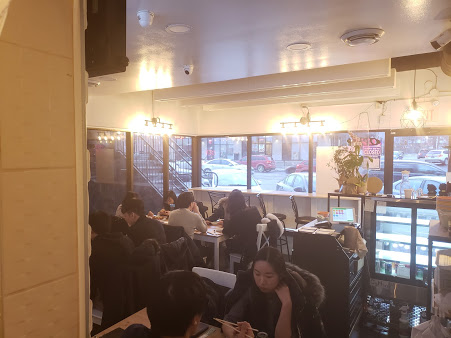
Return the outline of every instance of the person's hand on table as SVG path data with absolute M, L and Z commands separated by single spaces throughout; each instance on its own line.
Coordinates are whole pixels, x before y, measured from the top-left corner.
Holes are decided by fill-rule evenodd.
M 254 336 L 251 325 L 247 322 L 245 321 L 243 322 L 237 322 L 237 329 L 241 332 L 233 331 L 235 332 L 234 337 L 243 338 L 247 336 L 254 337 Z
M 166 209 L 162 209 L 159 211 L 159 215 L 162 216 L 169 216 L 169 211 L 165 210 Z
M 208 220 L 205 220 L 206 224 L 208 225 L 212 225 L 212 222 Z
M 219 220 L 216 225 L 219 226 L 223 226 L 223 220 Z
M 155 216 L 152 211 L 149 211 L 147 215 L 149 217 L 153 217 L 151 218 L 155 217 Z

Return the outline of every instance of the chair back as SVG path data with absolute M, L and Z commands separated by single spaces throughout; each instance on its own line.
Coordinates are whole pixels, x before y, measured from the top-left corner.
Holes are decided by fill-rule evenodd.
M 265 217 L 267 213 L 265 204 L 263 196 L 261 193 L 260 193 L 255 196 L 258 198 L 259 202 L 262 212 L 262 217 Z
M 199 276 L 207 278 L 219 285 L 233 289 L 235 285 L 236 279 L 236 275 L 229 273 L 217 270 L 210 269 L 199 267 L 193 267 L 192 271 L 198 274 Z
M 250 199 L 250 195 L 246 195 L 248 196 L 245 196 L 245 201 L 247 206 L 250 207 L 251 207 Z
M 227 196 L 225 195 L 227 194 L 220 192 L 208 191 L 209 197 L 211 202 L 212 212 L 213 213 L 215 208 L 218 204 L 220 199 Z
M 293 212 L 294 212 L 295 220 L 296 224 L 297 222 L 297 220 L 299 216 L 298 215 L 298 211 L 297 204 L 295 200 L 294 195 L 292 195 L 288 198 L 291 200 Z

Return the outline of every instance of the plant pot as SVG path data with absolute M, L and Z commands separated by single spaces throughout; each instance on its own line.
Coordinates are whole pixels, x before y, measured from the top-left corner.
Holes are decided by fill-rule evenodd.
M 357 194 L 357 186 L 353 184 L 344 184 L 343 191 L 343 193 L 348 194 Z
M 367 182 L 362 182 L 360 187 L 359 185 L 357 191 L 360 194 L 365 194 L 367 191 Z

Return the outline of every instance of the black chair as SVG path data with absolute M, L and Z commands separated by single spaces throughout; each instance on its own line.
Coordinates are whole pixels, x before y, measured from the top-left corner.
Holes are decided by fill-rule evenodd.
M 219 203 L 219 200 L 224 197 L 226 197 L 226 195 L 225 193 L 210 191 L 208 191 L 209 197 L 211 202 L 212 212 L 213 213 L 216 207 Z
M 296 230 L 299 226 L 300 225 L 304 225 L 316 219 L 316 217 L 308 216 L 299 216 L 298 214 L 298 210 L 297 205 L 295 199 L 293 195 L 292 195 L 288 198 L 290 199 L 292 204 L 292 208 L 294 213 L 296 225 Z
M 285 244 L 288 255 L 289 262 L 290 260 L 291 262 L 291 257 L 289 248 L 287 236 L 285 230 L 285 224 L 284 220 L 288 217 L 284 214 L 280 213 L 271 213 L 275 216 L 282 222 L 284 228 L 284 232 L 283 235 L 278 238 L 278 245 L 281 252 L 283 252 L 283 247 Z M 255 196 L 258 198 L 262 212 L 264 218 L 267 214 L 267 212 L 263 196 L 261 193 L 260 193 Z

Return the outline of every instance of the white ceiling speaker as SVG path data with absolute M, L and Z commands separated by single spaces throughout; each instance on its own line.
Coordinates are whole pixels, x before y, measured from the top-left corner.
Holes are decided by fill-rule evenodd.
M 348 45 L 352 47 L 364 45 L 370 45 L 375 43 L 379 41 L 384 34 L 384 30 L 377 28 L 367 28 L 363 29 L 354 30 L 347 32 L 341 36 L 341 40 Z
M 137 12 L 137 15 L 140 26 L 144 28 L 148 26 L 152 25 L 154 17 L 154 13 L 148 10 L 141 10 Z

